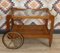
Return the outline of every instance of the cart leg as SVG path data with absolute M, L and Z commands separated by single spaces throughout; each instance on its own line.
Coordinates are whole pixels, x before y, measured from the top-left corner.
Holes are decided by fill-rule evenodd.
M 9 31 L 10 29 L 10 22 L 9 21 L 11 16 L 9 15 L 7 15 L 6 18 L 6 27 L 7 25 L 6 30 Z
M 51 47 L 52 41 L 52 35 L 50 35 L 49 40 L 49 47 Z

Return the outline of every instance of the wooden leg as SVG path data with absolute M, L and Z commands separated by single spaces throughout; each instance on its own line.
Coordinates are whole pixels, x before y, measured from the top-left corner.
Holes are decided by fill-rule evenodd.
M 9 16 L 8 14 L 6 17 L 6 30 L 9 31 L 10 29 L 10 22 L 9 22 L 11 18 L 10 14 Z
M 51 47 L 52 41 L 52 34 L 49 39 L 49 47 Z

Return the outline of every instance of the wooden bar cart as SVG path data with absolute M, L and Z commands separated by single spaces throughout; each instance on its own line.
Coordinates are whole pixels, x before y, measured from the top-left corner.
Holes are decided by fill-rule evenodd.
M 12 8 L 10 14 L 9 13 L 6 17 L 6 27 L 7 33 L 5 34 L 4 35 L 2 39 L 3 42 L 6 47 L 10 49 L 16 49 L 20 47 L 20 45 L 21 47 L 24 41 L 24 38 L 47 38 L 49 41 L 49 46 L 51 46 L 53 36 L 54 22 L 54 16 L 50 14 L 49 9 L 48 8 L 36 9 L 24 9 L 16 8 Z M 23 24 L 21 20 L 23 19 L 27 19 L 25 18 L 32 19 L 43 19 L 45 23 L 46 24 L 40 25 L 24 25 L 24 22 Z M 21 15 L 15 15 L 14 16 L 15 11 L 17 14 L 17 10 L 18 12 L 20 11 L 24 11 L 26 13 L 24 14 L 28 14 L 25 16 L 26 15 L 22 15 L 20 14 L 22 13 L 18 13 Z M 18 25 L 14 24 L 16 20 L 19 20 L 20 21 L 20 25 Z M 5 38 L 10 40 L 11 43 L 7 44 L 7 41 L 5 41 Z M 50 29 L 48 29 L 48 23 L 49 19 L 51 23 L 50 24 Z M 41 14 L 37 15 L 34 14 L 36 10 L 37 11 Z M 29 14 L 28 16 L 29 11 L 30 12 L 33 12 L 33 15 L 31 15 Z M 10 45 L 12 42 L 14 46 L 10 46 Z M 11 31 L 9 30 L 12 29 Z M 44 15 L 44 13 L 45 13 L 45 14 Z M 9 42 L 9 41 L 8 40 L 8 42 Z

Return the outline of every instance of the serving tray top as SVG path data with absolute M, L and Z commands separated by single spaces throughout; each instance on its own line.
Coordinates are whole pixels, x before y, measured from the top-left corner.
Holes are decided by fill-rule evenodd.
M 51 15 L 48 8 L 36 9 L 26 9 L 16 8 L 12 8 L 11 12 L 12 18 L 15 18 L 13 19 L 18 18 L 18 19 L 23 18 L 23 19 L 26 18 L 30 18 L 35 19 L 33 18 L 38 19 L 40 18 L 45 19 L 49 18 L 50 15 L 51 17 Z

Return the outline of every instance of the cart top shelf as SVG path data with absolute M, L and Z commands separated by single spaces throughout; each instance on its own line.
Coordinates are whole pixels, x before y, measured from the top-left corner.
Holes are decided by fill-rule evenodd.
M 50 14 L 51 15 L 48 8 L 36 9 L 26 9 L 16 8 L 12 8 L 11 10 L 11 14 L 13 18 L 19 18 L 17 19 L 21 18 L 25 19 L 23 18 L 32 18 L 33 20 L 33 18 L 37 19 L 42 18 L 44 19 L 49 18 Z

